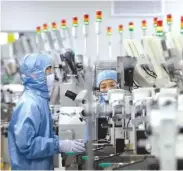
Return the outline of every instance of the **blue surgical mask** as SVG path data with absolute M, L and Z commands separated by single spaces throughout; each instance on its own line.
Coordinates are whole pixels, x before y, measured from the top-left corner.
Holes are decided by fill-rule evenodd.
M 108 100 L 108 93 L 106 91 L 105 93 L 101 93 L 100 96 L 100 102 L 103 103 L 107 102 Z

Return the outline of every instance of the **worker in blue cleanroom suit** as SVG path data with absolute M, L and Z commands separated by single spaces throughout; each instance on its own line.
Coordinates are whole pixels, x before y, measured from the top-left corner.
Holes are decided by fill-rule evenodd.
M 99 101 L 102 105 L 103 104 L 108 100 L 107 96 L 108 98 L 107 92 L 108 94 L 108 90 L 115 89 L 117 88 L 117 72 L 113 70 L 103 70 L 105 71 L 100 72 L 97 77 L 97 87 L 98 87 L 100 92 Z M 85 129 L 84 138 L 84 142 L 86 142 L 88 138 L 88 127 L 86 122 Z
M 49 91 L 51 90 L 54 79 L 54 74 L 52 74 L 51 63 L 50 57 L 45 54 L 41 53 L 37 53 L 28 55 L 22 58 L 20 62 L 20 69 L 22 81 L 25 88 L 23 94 L 13 112 L 11 121 L 9 125 L 8 132 L 8 144 L 11 166 L 11 170 L 53 170 L 53 155 L 57 153 L 64 152 L 82 152 L 85 150 L 83 141 L 73 140 L 60 140 L 58 136 L 56 136 L 53 130 L 53 125 L 51 115 L 49 108 Z

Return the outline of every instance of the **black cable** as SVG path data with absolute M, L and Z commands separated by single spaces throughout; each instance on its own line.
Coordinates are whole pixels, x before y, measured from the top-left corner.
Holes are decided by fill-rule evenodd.
M 127 123 L 126 127 L 127 129 L 130 122 L 131 118 L 131 117 L 130 117 Z M 129 133 L 125 132 L 127 133 L 126 136 L 128 136 L 129 140 L 129 144 L 130 146 L 130 142 Z
M 149 69 L 150 68 L 146 65 L 144 65 L 144 68 L 154 75 L 157 76 L 155 72 Z
M 169 75 L 169 73 L 164 65 L 163 68 L 168 75 Z
M 150 70 L 148 66 L 144 66 L 146 69 L 148 71 L 153 74 L 153 75 L 157 77 L 157 75 L 154 71 Z
M 83 70 L 85 68 L 82 67 L 80 68 L 78 68 L 78 70 L 79 72 Z
M 137 88 L 141 87 L 139 84 L 138 86 L 134 80 L 133 82 Z
M 131 117 L 130 117 L 127 123 L 127 129 L 130 122 L 131 118 Z
M 149 73 L 150 71 L 150 75 L 151 74 L 157 77 L 157 75 L 154 71 L 150 70 L 148 66 L 146 65 L 142 65 L 142 67 L 145 71 Z
M 156 78 L 156 76 L 155 75 L 151 75 L 151 72 L 150 74 L 146 68 L 142 67 L 145 72 L 149 75 L 154 78 Z
M 82 77 L 84 81 L 85 79 L 85 75 L 81 73 L 80 74 Z

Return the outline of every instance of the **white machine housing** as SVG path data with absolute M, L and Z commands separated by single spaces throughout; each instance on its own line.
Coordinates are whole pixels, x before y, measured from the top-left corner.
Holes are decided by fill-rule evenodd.
M 149 116 L 149 120 L 152 131 L 152 133 L 150 137 L 149 138 L 151 145 L 151 154 L 156 156 L 159 159 L 160 163 L 160 169 L 163 170 L 167 170 L 171 169 L 172 170 L 176 170 L 176 165 L 177 149 L 176 151 L 177 143 L 177 137 L 178 137 L 176 117 L 177 111 L 177 93 L 171 92 L 173 93 L 170 93 L 171 89 L 168 93 L 168 91 L 161 91 L 156 100 L 159 107 L 158 108 L 154 108 L 150 111 Z
M 84 128 L 85 122 L 81 122 L 79 118 L 80 118 L 80 114 L 83 109 L 82 107 L 60 107 L 59 120 L 58 124 L 59 126 L 59 137 L 61 137 L 61 139 L 83 139 L 84 135 Z
M 125 115 L 125 91 L 121 89 L 113 89 L 108 91 L 108 95 L 109 103 L 112 107 L 113 116 L 112 117 L 115 117 L 115 110 L 118 105 L 120 109 L 121 108 L 122 115 Z M 112 144 L 115 146 L 115 139 L 120 138 L 125 138 L 124 135 L 125 137 L 124 130 L 121 128 L 116 128 L 115 125 L 116 124 L 111 117 L 110 121 L 110 123 L 114 126 L 110 129 L 111 143 Z M 120 117 L 118 114 L 116 117 Z M 124 122 L 119 123 L 121 124 Z

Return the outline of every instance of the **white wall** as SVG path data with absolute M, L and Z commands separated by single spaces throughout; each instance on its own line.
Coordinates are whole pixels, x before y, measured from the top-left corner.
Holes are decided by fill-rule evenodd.
M 117 29 L 119 24 L 123 24 L 125 27 L 124 38 L 129 38 L 128 25 L 128 21 L 134 21 L 135 25 L 134 37 L 138 39 L 141 37 L 140 23 L 142 19 L 146 19 L 149 25 L 147 33 L 151 35 L 153 31 L 152 24 L 152 18 L 145 18 L 115 17 L 111 17 L 110 8 L 110 2 L 104 1 L 64 1 L 57 1 L 53 2 L 43 1 L 38 2 L 34 1 L 30 2 L 30 1 L 25 2 L 21 1 L 17 2 L 13 1 L 3 1 L 2 4 L 2 16 L 1 25 L 3 31 L 30 31 L 34 30 L 36 26 L 40 25 L 43 23 L 49 23 L 53 21 L 57 21 L 59 23 L 60 20 L 64 18 L 67 20 L 69 25 L 71 25 L 71 20 L 72 16 L 78 16 L 81 22 L 83 13 L 88 13 L 91 19 L 90 30 L 89 46 L 88 50 L 90 55 L 95 59 L 96 52 L 96 48 L 95 23 L 95 10 L 103 10 L 103 18 L 102 27 L 103 33 L 101 36 L 101 53 L 100 53 L 103 59 L 108 59 L 107 39 L 106 35 L 105 28 L 109 25 L 113 27 L 113 55 L 115 59 L 119 54 L 119 41 Z M 166 3 L 165 9 L 166 13 L 172 13 L 174 17 L 174 29 L 179 33 L 180 21 L 180 16 L 183 15 L 183 0 L 176 0 L 175 2 L 171 1 Z M 83 53 L 83 41 L 82 30 L 80 26 L 79 39 L 77 49 L 78 47 L 78 52 Z

